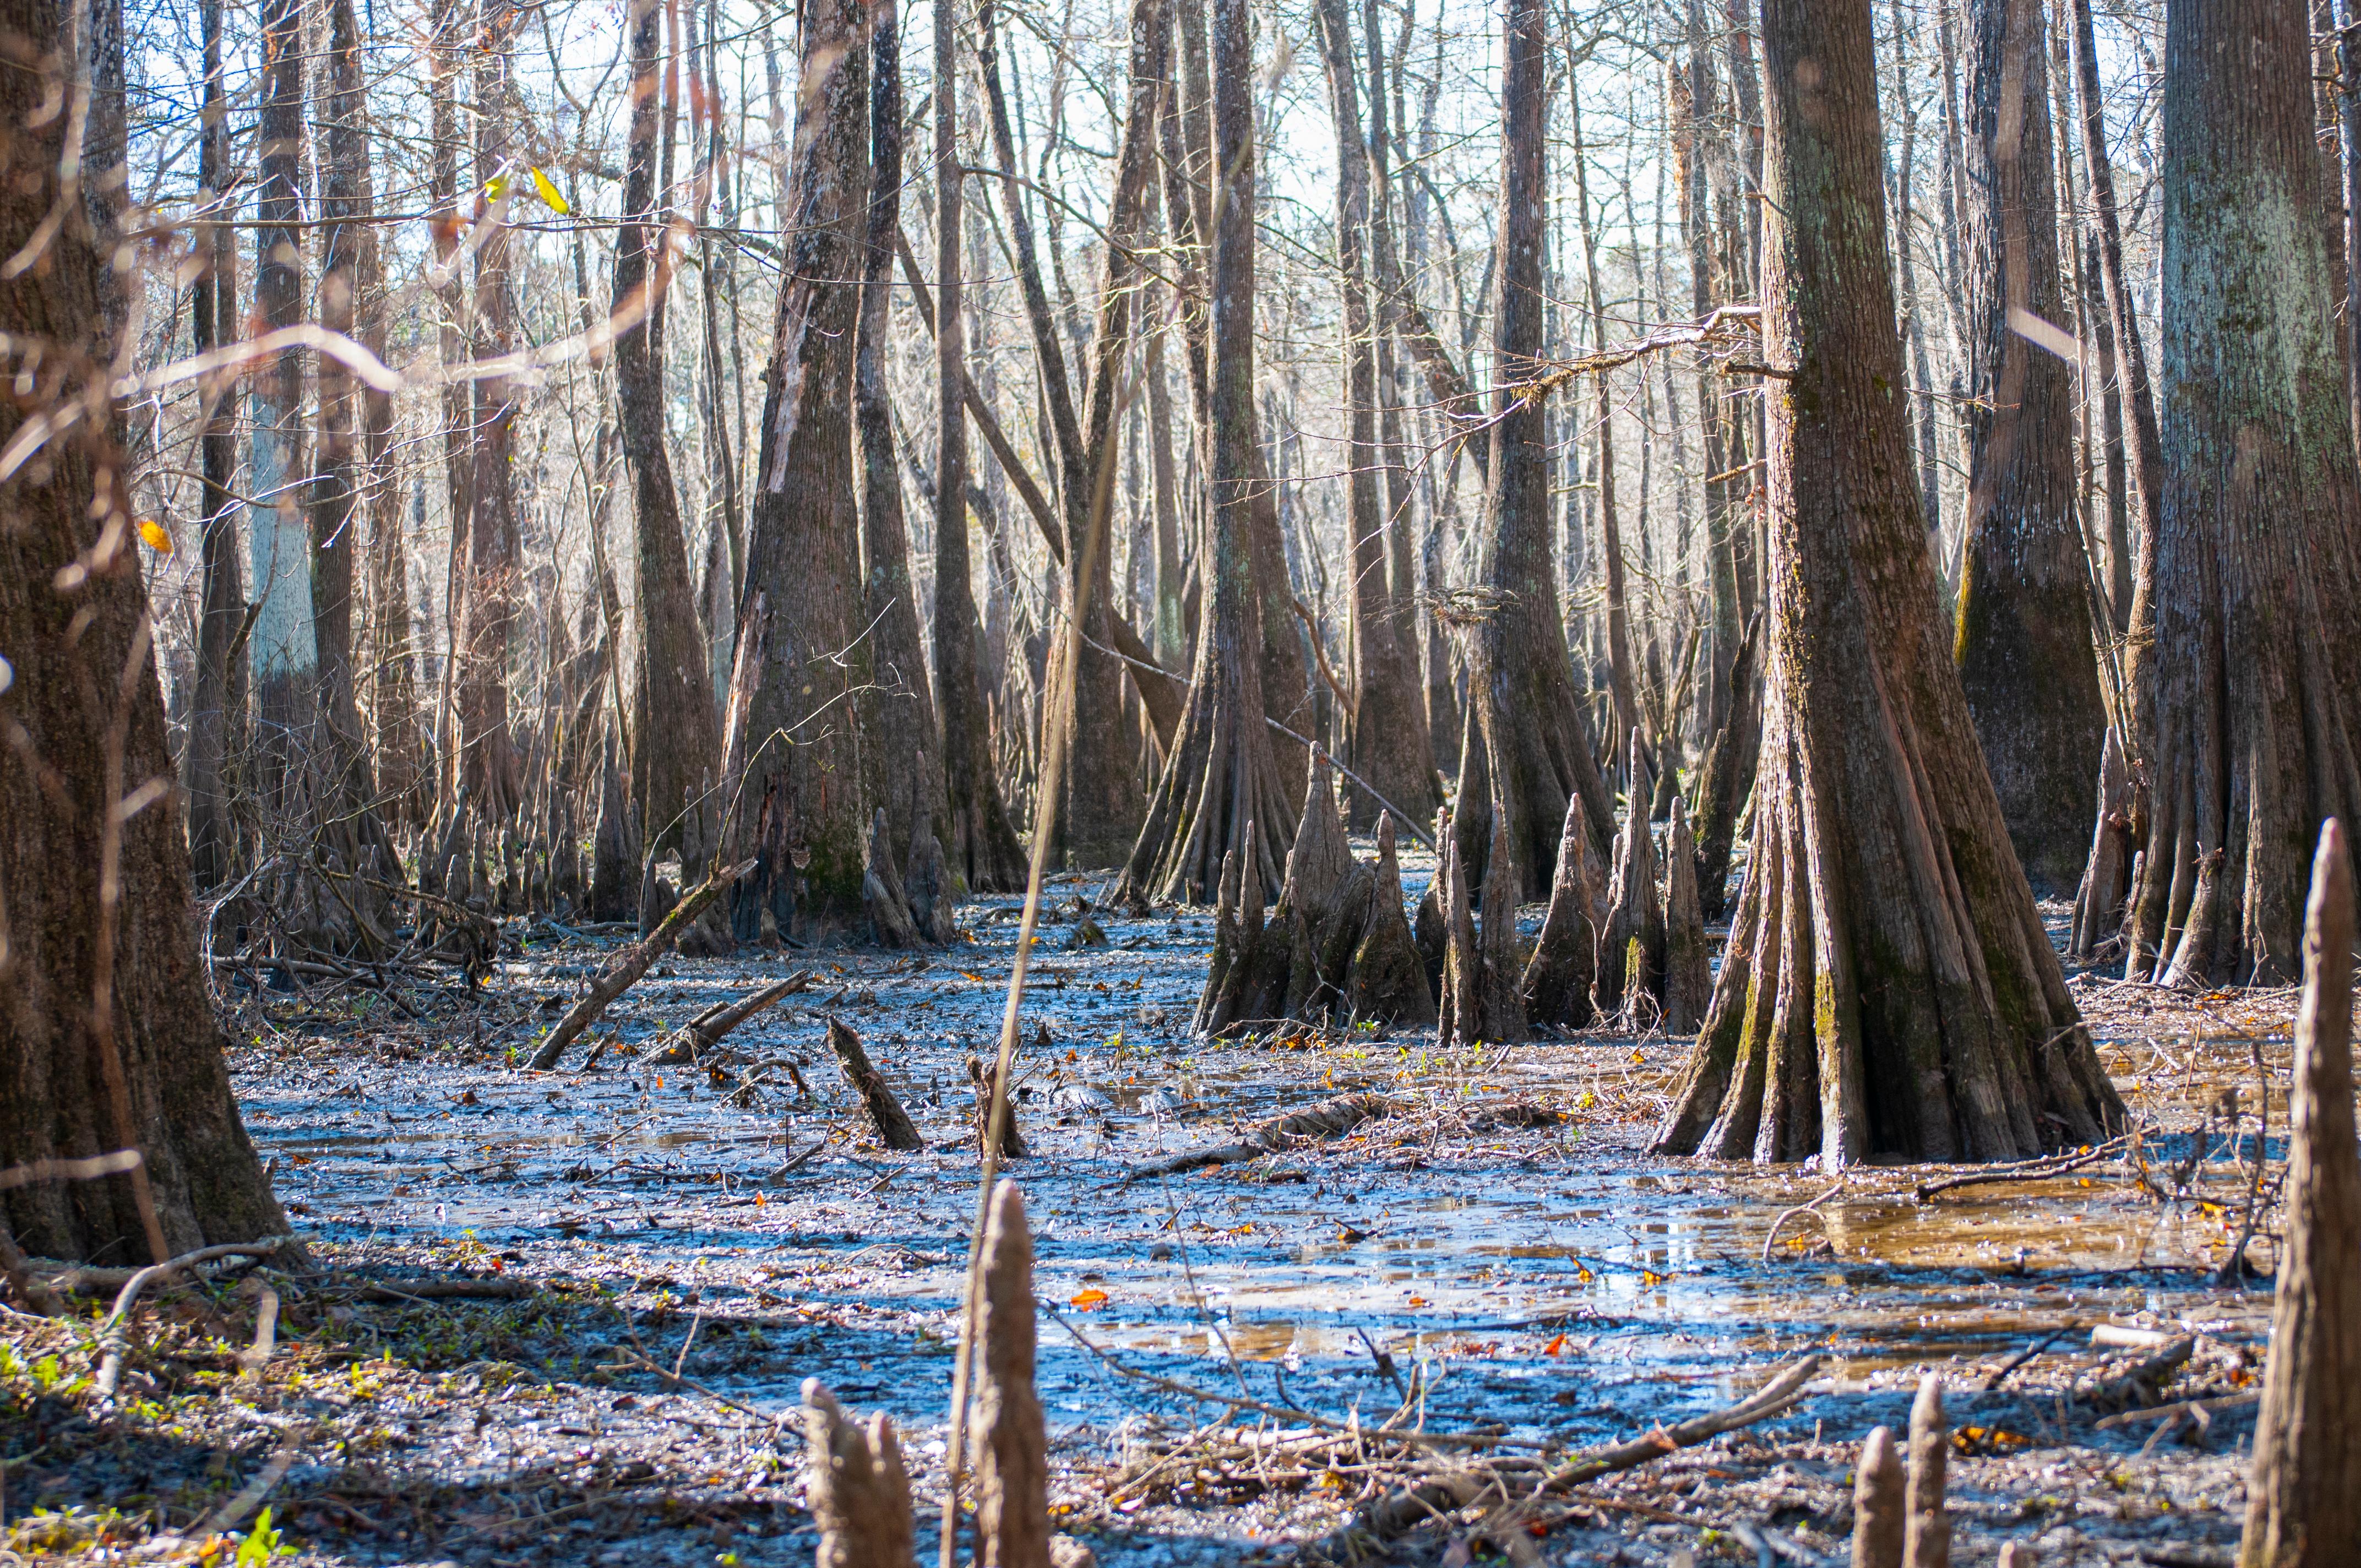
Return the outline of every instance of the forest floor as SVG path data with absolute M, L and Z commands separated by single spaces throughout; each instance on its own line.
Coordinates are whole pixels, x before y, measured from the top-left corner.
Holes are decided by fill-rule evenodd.
M 2237 1537 L 2269 1288 L 2214 1283 L 2257 1183 L 2252 1110 L 2259 1061 L 2283 1114 L 2292 992 L 2182 996 L 2083 974 L 2073 981 L 2111 1071 L 2148 1130 L 2133 1148 L 2059 1177 L 1916 1193 L 1953 1171 L 1871 1166 L 1843 1174 L 1712 1165 L 1645 1152 L 1687 1042 L 1599 1033 L 1463 1056 L 1382 1032 L 1224 1044 L 1189 1037 L 1211 912 L 1081 913 L 1096 879 L 1058 878 L 1033 970 L 1018 1115 L 1031 1155 L 1015 1165 L 1037 1233 L 1040 1393 L 1050 1420 L 1054 1512 L 1110 1568 L 1323 1561 L 1354 1508 L 1458 1452 L 1568 1451 L 1642 1433 L 1741 1398 L 1800 1354 L 1826 1356 L 1804 1399 L 1769 1421 L 1573 1491 L 1488 1545 L 1477 1509 L 1428 1523 L 1378 1561 L 1647 1563 L 1845 1561 L 1853 1455 L 1872 1424 L 1902 1426 L 1919 1375 L 1942 1374 L 1952 1423 L 1953 1562 L 1982 1568 L 2007 1540 L 2036 1544 L 2043 1563 L 2228 1564 Z M 961 1286 L 978 1178 L 965 1056 L 991 1049 L 1014 949 L 1014 900 L 965 910 L 973 942 L 916 958 L 851 949 L 664 962 L 608 1013 L 598 1062 L 533 1074 L 519 1065 L 611 943 L 535 927 L 477 993 L 435 981 L 401 991 L 411 1015 L 368 990 L 238 992 L 235 1082 L 310 1261 L 260 1271 L 281 1299 L 275 1350 L 256 1375 L 257 1272 L 238 1266 L 139 1306 L 117 1401 L 93 1397 L 97 1318 L 0 1317 L 0 1554 L 120 1559 L 167 1530 L 211 1563 L 701 1564 L 808 1563 L 798 1387 L 817 1376 L 851 1409 L 889 1409 L 904 1433 L 932 1562 Z M 1135 1166 L 1356 1089 L 1390 1096 L 1394 1114 L 1246 1164 L 1126 1182 Z M 858 1029 L 930 1146 L 915 1156 L 878 1148 L 823 1042 L 829 1017 Z M 664 1029 L 801 967 L 815 979 L 695 1067 L 653 1062 Z M 2092 1342 L 2100 1324 L 2197 1338 L 2163 1391 L 2105 1386 L 2151 1352 Z M 1389 1421 L 1451 1440 L 1406 1448 L 1376 1433 Z M 2222 1108 L 2240 1090 L 2243 1142 Z

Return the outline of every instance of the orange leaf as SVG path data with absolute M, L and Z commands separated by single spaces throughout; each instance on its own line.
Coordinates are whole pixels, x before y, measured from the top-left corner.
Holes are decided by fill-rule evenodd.
M 172 538 L 167 530 L 154 519 L 141 519 L 137 525 L 140 537 L 151 548 L 163 554 L 172 554 L 174 548 Z
M 1556 1336 L 1544 1347 L 1543 1354 L 1554 1357 L 1561 1355 L 1565 1353 L 1567 1342 L 1566 1334 L 1561 1333 Z
M 1071 1298 L 1071 1304 L 1080 1310 L 1091 1310 L 1104 1306 L 1110 1299 L 1108 1293 L 1102 1288 L 1091 1288 L 1083 1290 Z

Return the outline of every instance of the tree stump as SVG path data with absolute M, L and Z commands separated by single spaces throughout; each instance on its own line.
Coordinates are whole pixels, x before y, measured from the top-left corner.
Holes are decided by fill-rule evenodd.
M 1403 896 L 1392 816 L 1381 815 L 1377 833 L 1378 862 L 1373 877 L 1368 918 L 1352 959 L 1345 986 L 1345 1004 L 1350 1020 L 1423 1026 L 1436 1022 L 1436 1003 L 1426 969 L 1403 906 Z
M 2354 1415 L 2361 1407 L 2361 1155 L 2356 1155 L 2355 1094 L 2351 1060 L 2355 900 L 2351 861 L 2342 824 L 2330 817 L 2320 831 L 2306 920 L 2303 995 L 2296 1030 L 2282 1255 L 2278 1267 L 2271 1331 L 2240 1552 L 2241 1568 L 2320 1568 L 2350 1562 L 2361 1534 L 2361 1437 Z
M 1587 865 L 1588 819 L 1578 797 L 1569 799 L 1548 908 L 1533 953 L 1525 969 L 1521 988 L 1530 1024 L 1581 1029 L 1596 1017 L 1591 993 L 1596 973 L 1600 918 L 1592 898 Z
M 1379 861 L 1375 869 L 1354 861 L 1336 802 L 1328 760 L 1316 756 L 1279 895 L 1267 920 L 1261 916 L 1259 886 L 1249 862 L 1224 863 L 1216 911 L 1214 949 L 1194 1025 L 1201 1032 L 1219 1034 L 1289 1020 L 1312 1024 L 1359 1022 L 1427 1024 L 1435 1014 L 1423 962 L 1404 915 L 1391 821 L 1379 824 Z
M 942 846 L 933 831 L 931 811 L 914 811 L 911 842 L 902 884 L 916 931 L 922 939 L 938 946 L 957 939 L 956 912 L 958 898 Z
M 1904 1468 L 1890 1429 L 1882 1425 L 1872 1429 L 1863 1443 L 1855 1480 L 1855 1516 L 1850 1568 L 1902 1568 L 1905 1552 L 1906 1516 Z
M 1696 872 L 1697 852 L 1685 809 L 1677 793 L 1673 798 L 1671 829 L 1667 848 L 1668 890 L 1666 898 L 1663 997 L 1664 1028 L 1673 1035 L 1693 1034 L 1700 1027 L 1710 1002 L 1712 981 L 1709 948 L 1704 927 Z
M 832 1016 L 828 1023 L 828 1040 L 843 1074 L 860 1098 L 876 1133 L 886 1149 L 900 1152 L 917 1152 L 926 1146 L 894 1093 L 871 1061 L 857 1033 Z
M 1033 1255 L 1023 1199 L 1015 1182 L 1003 1179 L 994 1192 L 983 1247 L 983 1286 L 976 1334 L 978 1368 L 973 1424 L 969 1441 L 976 1480 L 976 1562 L 980 1568 L 1049 1568 L 1048 1466 L 1044 1414 L 1035 1389 L 1036 1312 L 1032 1284 Z
M 993 1072 L 977 1055 L 971 1053 L 965 1058 L 965 1069 L 976 1097 L 973 1120 L 976 1146 L 981 1153 L 989 1142 Z M 1016 1102 L 1012 1094 L 1007 1103 L 999 1154 L 1002 1159 L 1025 1158 L 1029 1152 L 1017 1124 Z
M 1940 1378 L 1931 1373 L 1922 1378 L 1911 1412 L 1906 1493 L 1908 1516 L 1903 1557 L 1903 1568 L 1949 1568 L 1951 1530 L 1946 1505 L 1948 1452 L 1950 1435 L 1944 1410 Z
M 807 1497 L 819 1534 L 813 1568 L 908 1568 L 916 1550 L 909 1481 L 890 1416 L 876 1412 L 865 1426 L 848 1419 L 818 1378 L 807 1378 L 801 1387 L 807 1445 Z
M 1637 731 L 1631 737 L 1625 817 L 1615 844 L 1617 859 L 1598 958 L 1594 1004 L 1599 1014 L 1623 1017 L 1643 1027 L 1657 1021 L 1664 959 L 1664 924 L 1647 808 L 1652 785 Z

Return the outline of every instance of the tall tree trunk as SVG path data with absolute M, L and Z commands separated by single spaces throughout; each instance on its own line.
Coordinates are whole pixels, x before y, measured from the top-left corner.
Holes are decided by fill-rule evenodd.
M 1367 266 L 1371 200 L 1369 159 L 1360 124 L 1356 73 L 1345 0 L 1323 0 L 1314 11 L 1328 78 L 1339 158 L 1337 215 L 1348 470 L 1347 525 L 1350 535 L 1353 704 L 1346 718 L 1347 751 L 1356 771 L 1384 800 L 1423 823 L 1442 802 L 1417 670 L 1403 640 L 1409 623 L 1399 612 L 1389 576 L 1378 436 L 1378 367 Z M 1372 827 L 1383 807 L 1366 787 L 1347 790 L 1347 821 L 1359 829 Z
M 1763 353 L 1769 364 L 1771 551 L 1764 726 L 1750 871 L 1708 1017 L 1659 1146 L 1670 1152 L 1840 1166 L 1887 1152 L 1923 1160 L 2000 1160 L 2103 1135 L 2124 1114 L 2079 1018 L 2004 828 L 1948 645 L 1909 450 L 1884 213 L 1870 0 L 1767 0 L 1763 8 L 1766 112 Z
M 382 821 L 357 703 L 353 617 L 356 543 L 368 462 L 368 399 L 357 377 L 332 356 L 322 355 L 317 368 L 321 443 L 311 487 L 312 576 L 318 679 L 318 718 L 310 751 L 322 813 L 317 830 L 345 866 L 390 882 L 401 871 Z M 319 206 L 324 227 L 318 316 L 324 330 L 358 340 L 384 334 L 362 329 L 364 291 L 373 291 L 372 190 L 360 28 L 350 0 L 328 0 L 328 81 L 324 104 L 326 161 Z M 381 892 L 347 886 L 342 895 L 374 916 L 384 906 Z
M 785 204 L 788 227 L 750 523 L 748 577 L 741 591 L 738 662 L 750 687 L 742 703 L 734 688 L 725 752 L 744 853 L 759 854 L 762 867 L 736 888 L 734 924 L 742 936 L 766 906 L 783 932 L 837 929 L 861 916 L 864 841 L 872 804 L 863 796 L 863 749 L 874 742 L 871 645 L 860 635 L 862 601 L 851 404 L 869 169 L 867 6 L 859 0 L 818 0 L 804 12 L 802 73 Z
M 664 389 L 664 349 L 661 307 L 672 283 L 675 243 L 665 225 L 656 184 L 660 141 L 666 139 L 659 73 L 664 0 L 635 0 L 630 18 L 631 114 L 623 199 L 624 225 L 618 237 L 612 307 L 619 319 L 639 319 L 615 338 L 613 350 L 620 443 L 632 482 L 640 638 L 635 685 L 637 720 L 631 785 L 650 850 L 683 849 L 685 878 L 702 865 L 712 846 L 684 838 L 688 801 L 703 790 L 719 762 L 719 729 L 666 434 Z
M 966 366 L 963 291 L 963 175 L 959 148 L 957 12 L 939 5 L 934 16 L 934 156 L 937 278 L 935 316 L 939 444 L 934 502 L 936 697 L 942 726 L 946 821 L 941 834 L 952 872 L 977 892 L 1010 891 L 1021 886 L 1026 869 L 1022 850 L 999 793 L 979 650 L 980 625 L 973 594 L 969 541 L 967 441 L 964 411 L 971 389 Z
M 1544 408 L 1516 386 L 1536 373 L 1544 352 L 1547 312 L 1542 261 L 1545 202 L 1546 27 L 1541 0 L 1509 0 L 1504 47 L 1504 141 L 1494 356 L 1496 383 L 1483 546 L 1473 625 L 1466 633 L 1470 709 L 1451 828 L 1471 883 L 1488 886 L 1490 845 L 1510 845 L 1526 898 L 1546 897 L 1570 797 L 1582 799 L 1600 864 L 1615 834 L 1612 803 L 1598 762 L 1587 715 L 1574 680 L 1560 612 L 1550 496 L 1550 461 Z
M 246 716 L 246 666 L 233 657 L 233 644 L 245 613 L 245 594 L 237 551 L 235 495 L 236 378 L 225 375 L 201 383 L 203 521 L 202 539 L 203 601 L 198 634 L 197 672 L 184 763 L 192 861 L 197 887 L 223 886 L 237 873 L 236 830 L 231 809 Z M 200 206 L 213 219 L 198 234 L 202 269 L 192 290 L 192 345 L 200 356 L 236 341 L 240 323 L 236 230 L 228 221 L 230 139 L 223 73 L 223 0 L 205 0 L 201 9 L 204 77 L 200 140 Z
M 430 178 L 431 233 L 435 257 L 433 276 L 437 295 L 438 361 L 445 369 L 455 369 L 467 359 L 472 332 L 472 299 L 465 285 L 466 252 L 461 248 L 469 227 L 458 197 L 457 175 L 461 148 L 457 95 L 467 17 L 465 0 L 438 0 L 430 41 L 430 132 L 434 150 Z M 471 384 L 454 376 L 442 389 L 441 413 L 449 547 L 445 568 L 445 620 L 434 724 L 437 770 L 435 816 L 443 820 L 456 809 L 462 774 L 458 717 L 458 693 L 469 586 L 468 541 L 474 510 L 474 439 L 470 425 Z
M 254 592 L 260 603 L 248 637 L 256 705 L 257 754 L 269 800 L 281 805 L 289 772 L 298 766 L 315 709 L 318 652 L 314 628 L 309 536 L 302 506 L 300 449 L 303 368 L 302 349 L 290 345 L 270 355 L 254 375 L 250 395 L 249 539 Z M 304 315 L 302 281 L 305 64 L 303 0 L 270 0 L 262 12 L 263 96 L 258 127 L 256 317 L 266 332 L 296 327 Z
M 47 66 L 0 71 L 0 121 L 12 134 L 0 149 L 0 255 L 37 254 L 41 263 L 0 291 L 0 362 L 18 381 L 18 395 L 0 403 L 0 444 L 12 445 L 37 414 L 81 402 L 88 417 L 0 487 L 0 644 L 9 660 L 0 722 L 18 738 L 0 756 L 0 1167 L 137 1148 L 143 1167 L 135 1176 L 30 1183 L 0 1192 L 0 1225 L 27 1253 L 117 1265 L 146 1263 L 159 1242 L 167 1253 L 281 1232 L 287 1225 L 240 1122 L 197 954 L 188 855 L 176 806 L 146 598 L 123 497 L 97 477 L 122 461 L 108 427 L 105 385 L 88 378 L 114 359 L 102 300 L 112 242 L 78 214 L 38 238 L 59 203 L 71 116 L 54 111 L 71 85 L 57 73 L 72 52 L 59 50 Z M 38 41 L 71 38 L 71 8 L 56 0 L 0 3 L 0 36 Z M 142 1213 L 143 1181 L 157 1223 Z
M 1970 205 L 1966 215 L 1970 482 L 1956 643 L 1961 682 L 2017 856 L 2036 889 L 2060 892 L 2076 884 L 2088 850 L 2092 794 L 2105 723 L 2092 640 L 2091 580 L 2077 521 L 2073 367 L 2055 345 L 2070 319 L 2059 263 L 2047 50 L 2039 0 L 1968 0 L 1967 155 Z
M 456 743 L 460 770 L 478 812 L 490 821 L 505 822 L 522 802 L 523 774 L 510 720 L 509 661 L 522 595 L 512 459 L 517 406 L 512 378 L 494 374 L 474 379 L 469 480 L 473 513 L 467 529 L 467 582 L 457 648 Z M 478 197 L 473 323 L 477 356 L 486 360 L 508 355 L 522 345 L 510 265 L 509 214 L 518 182 L 509 166 L 513 122 L 509 51 L 519 15 L 511 0 L 484 0 L 474 80 Z
M 2361 499 L 2332 308 L 2335 287 L 2321 220 L 2328 198 L 2313 137 L 2306 16 L 2300 6 L 2176 0 L 2169 9 L 2164 109 L 2162 372 L 2158 401 L 2166 470 L 2154 567 L 2150 792 L 2142 872 L 2134 890 L 2128 974 L 2182 985 L 2289 983 L 2299 976 L 2309 847 L 2323 817 L 2354 819 L 2361 803 L 2355 725 L 2361 663 Z
M 1057 818 L 1060 839 L 1071 864 L 1098 867 L 1122 859 L 1138 830 L 1140 794 L 1133 749 L 1123 741 L 1122 663 L 1113 653 L 1112 551 L 1104 521 L 1116 453 L 1114 416 L 1128 341 L 1135 275 L 1158 127 L 1157 108 L 1167 73 L 1171 25 L 1166 5 L 1135 0 L 1130 26 L 1129 99 L 1109 203 L 1099 323 L 1088 356 L 1083 410 L 1077 416 L 1058 329 L 1040 275 L 1027 206 L 1013 175 L 1017 162 L 999 71 L 991 9 L 978 14 L 983 71 L 1012 247 L 1039 365 L 1039 380 L 1058 452 L 1068 611 L 1082 617 L 1083 638 L 1066 731 L 1065 799 Z
M 1247 0 L 1214 0 L 1211 44 L 1212 167 L 1221 181 L 1211 201 L 1209 389 L 1211 558 L 1189 697 L 1160 780 L 1120 883 L 1117 896 L 1138 904 L 1152 895 L 1205 904 L 1220 885 L 1225 856 L 1241 853 L 1261 889 L 1276 888 L 1295 821 L 1265 719 L 1261 622 L 1266 602 L 1257 595 L 1253 491 L 1262 471 L 1255 452 L 1256 174 L 1251 19 Z
M 1614 405 L 1608 372 L 1594 378 L 1600 560 L 1614 722 L 1607 741 L 1611 754 L 1622 754 L 1625 736 L 1639 725 L 1625 584 L 1625 561 L 1616 500 L 1614 468 Z M 1580 71 L 1567 71 L 1571 157 L 1576 176 L 1578 225 L 1583 240 L 1587 301 L 1595 349 L 1605 350 L 1609 341 L 1607 309 L 1598 258 L 1598 233 L 1593 223 L 1587 177 L 1588 160 L 1581 130 Z
M 909 844 L 914 817 L 937 820 L 942 809 L 942 751 L 912 581 L 910 543 L 905 519 L 886 366 L 893 303 L 891 278 L 898 230 L 904 165 L 903 98 L 896 0 L 877 0 L 871 20 L 871 165 L 854 392 L 862 464 L 862 541 L 867 622 L 875 647 L 877 742 L 872 752 L 875 798 L 887 809 L 893 845 Z

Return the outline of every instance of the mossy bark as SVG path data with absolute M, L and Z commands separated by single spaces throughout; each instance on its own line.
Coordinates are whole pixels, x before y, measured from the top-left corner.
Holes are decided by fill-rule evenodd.
M 1765 723 L 1750 873 L 1706 1023 L 1658 1146 L 1670 1152 L 1840 1166 L 1888 1152 L 1921 1159 L 2006 1159 L 2101 1135 L 2123 1116 L 2063 982 L 1984 767 L 1940 617 L 1911 452 L 1889 270 L 1871 16 L 1866 0 L 1768 0 L 1763 8 L 1765 111 L 1765 321 L 1769 546 Z
M 746 908 L 769 905 L 782 924 L 832 930 L 860 916 L 869 808 L 862 784 L 871 718 L 872 654 L 857 618 L 862 599 L 851 433 L 852 370 L 868 170 L 867 7 L 854 0 L 825 0 L 804 16 L 804 68 L 784 205 L 793 216 L 765 400 L 737 643 L 748 695 L 742 705 L 733 690 L 727 755 L 742 769 L 737 828 L 763 865 L 734 890 L 741 930 Z
M 2163 296 L 2158 411 L 2166 472 L 2155 553 L 2154 638 L 2144 760 L 2149 787 L 2141 874 L 2132 894 L 2127 975 L 2183 985 L 2290 983 L 2299 974 L 2308 862 L 2318 825 L 2331 816 L 2352 820 L 2361 799 L 2361 486 L 2348 425 L 2323 217 L 2328 198 L 2313 133 L 2308 30 L 2301 10 L 2179 0 L 2169 6 L 2164 114 Z

